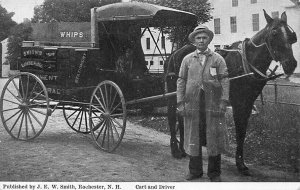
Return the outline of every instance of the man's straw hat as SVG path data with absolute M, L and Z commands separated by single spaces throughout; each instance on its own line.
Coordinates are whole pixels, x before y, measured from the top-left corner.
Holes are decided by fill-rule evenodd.
M 195 39 L 195 36 L 200 33 L 204 32 L 205 33 L 209 36 L 211 42 L 214 36 L 214 33 L 205 26 L 203 25 L 197 25 L 199 26 L 195 27 L 194 31 L 190 33 L 188 39 L 189 37 L 189 41 L 193 43 Z

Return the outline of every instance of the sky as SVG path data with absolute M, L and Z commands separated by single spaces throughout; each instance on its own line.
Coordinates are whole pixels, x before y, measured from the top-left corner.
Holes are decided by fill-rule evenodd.
M 23 22 L 23 19 L 26 18 L 31 19 L 33 16 L 34 10 L 34 6 L 43 4 L 44 0 L 0 0 L 0 2 L 1 6 L 5 8 L 8 12 L 15 12 L 15 14 L 12 18 L 15 22 L 19 23 Z

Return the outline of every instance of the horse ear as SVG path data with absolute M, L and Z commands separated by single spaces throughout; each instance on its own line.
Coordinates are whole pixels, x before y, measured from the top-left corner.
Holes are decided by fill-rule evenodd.
M 282 20 L 287 23 L 287 16 L 285 10 L 281 15 L 281 20 Z
M 268 15 L 264 9 L 263 8 L 265 18 L 268 24 L 271 24 L 269 23 L 273 22 L 273 19 Z

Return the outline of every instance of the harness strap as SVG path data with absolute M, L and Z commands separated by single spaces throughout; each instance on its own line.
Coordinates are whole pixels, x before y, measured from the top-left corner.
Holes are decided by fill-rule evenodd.
M 249 66 L 258 74 L 264 78 L 268 78 L 268 76 L 267 76 L 261 72 L 247 60 L 246 56 L 246 52 L 245 47 L 246 41 L 245 39 L 242 43 L 242 50 L 240 52 L 242 57 L 244 70 L 246 74 L 251 72 L 249 68 Z
M 246 40 L 245 40 L 238 45 L 238 49 L 222 49 L 223 51 L 234 52 L 239 52 L 241 56 L 242 60 L 242 64 L 244 72 L 246 75 L 250 75 L 252 73 L 250 69 L 250 66 L 254 71 L 254 72 L 258 74 L 263 77 L 263 78 L 268 79 L 268 76 L 264 74 L 261 72 L 247 60 L 246 53 L 245 44 L 246 46 Z M 252 74 L 251 76 L 253 76 Z

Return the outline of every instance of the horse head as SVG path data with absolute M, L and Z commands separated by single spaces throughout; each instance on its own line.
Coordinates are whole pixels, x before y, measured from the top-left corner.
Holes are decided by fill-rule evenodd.
M 297 65 L 297 62 L 294 57 L 292 48 L 292 44 L 296 43 L 297 39 L 296 34 L 292 29 L 287 23 L 287 16 L 285 12 L 282 13 L 280 18 L 272 18 L 267 14 L 265 10 L 262 11 L 264 11 L 264 15 L 267 22 L 267 24 L 265 28 L 266 33 L 265 38 L 265 45 L 266 45 L 271 56 L 273 60 L 278 61 L 280 62 L 286 75 L 292 75 Z

